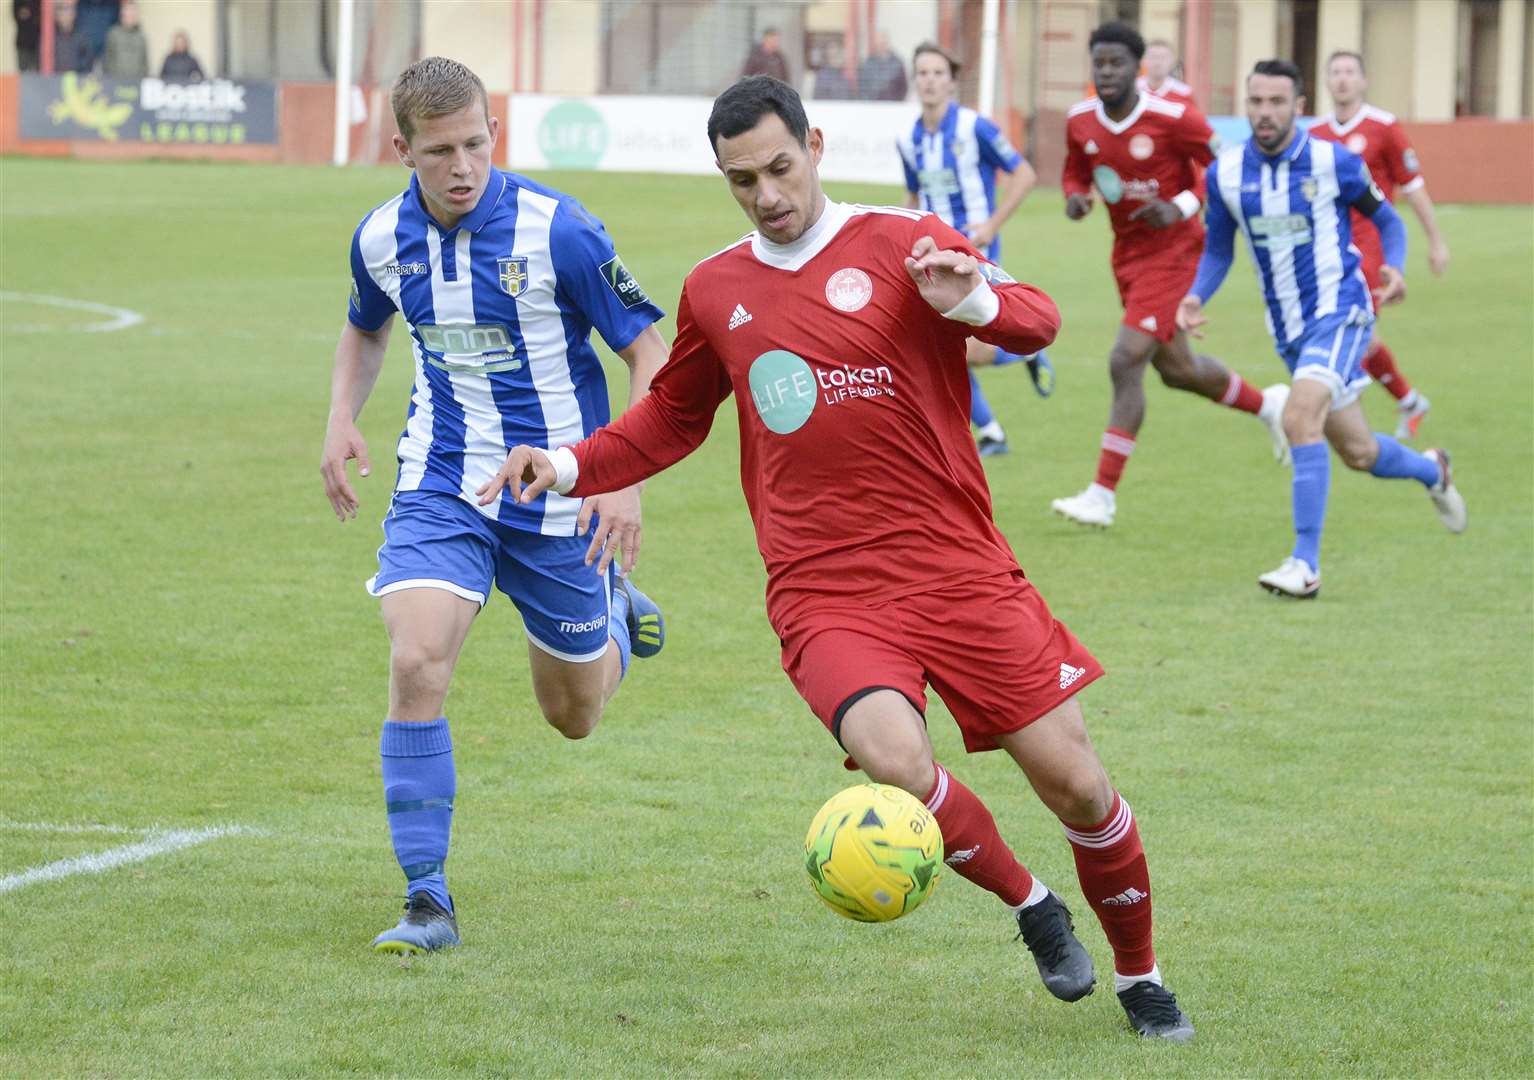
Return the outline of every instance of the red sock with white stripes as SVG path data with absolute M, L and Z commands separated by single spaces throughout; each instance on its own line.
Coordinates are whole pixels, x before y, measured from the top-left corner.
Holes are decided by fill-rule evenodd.
M 1226 390 L 1217 403 L 1255 415 L 1260 412 L 1263 402 L 1263 393 L 1235 372 L 1231 370 Z
M 1102 436 L 1100 455 L 1095 483 L 1109 491 L 1115 491 L 1127 462 L 1135 447 L 1135 436 L 1127 432 L 1109 427 Z
M 1152 972 L 1156 966 L 1152 937 L 1151 889 L 1143 848 L 1130 806 L 1115 792 L 1109 815 L 1098 824 L 1082 827 L 1062 822 L 1075 857 L 1081 889 L 1102 925 L 1114 954 L 1116 973 L 1126 977 Z
M 1000 836 L 991 813 L 975 794 L 938 763 L 934 786 L 923 801 L 935 816 L 942 832 L 946 861 L 960 875 L 1001 898 L 1006 904 L 1016 907 L 1023 905 L 1034 889 L 1034 879 Z
M 1399 371 L 1392 352 L 1384 343 L 1376 341 L 1363 359 L 1362 365 L 1367 373 L 1384 387 L 1397 401 L 1404 400 L 1412 391 L 1412 386 L 1404 375 Z

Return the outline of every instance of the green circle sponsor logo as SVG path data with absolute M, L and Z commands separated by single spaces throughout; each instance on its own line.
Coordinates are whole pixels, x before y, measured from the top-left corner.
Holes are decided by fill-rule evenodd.
M 1094 183 L 1105 201 L 1110 204 L 1115 204 L 1123 198 L 1123 185 L 1121 179 L 1111 167 L 1104 165 L 1100 165 L 1094 168 L 1092 175 Z
M 808 419 L 816 404 L 817 392 L 813 372 L 805 360 L 793 353 L 782 350 L 772 350 L 761 355 L 753 362 L 748 375 L 753 401 L 765 426 L 774 433 L 785 435 L 798 430 Z
M 540 149 L 551 168 L 594 169 L 605 153 L 608 137 L 606 121 L 596 109 L 582 101 L 566 100 L 549 109 L 539 124 L 538 139 Z

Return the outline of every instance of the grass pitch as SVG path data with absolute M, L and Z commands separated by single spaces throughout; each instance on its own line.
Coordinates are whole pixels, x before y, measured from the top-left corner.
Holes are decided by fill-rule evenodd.
M 799 844 L 813 810 L 848 780 L 834 746 L 783 678 L 761 604 L 763 575 L 739 489 L 731 409 L 702 451 L 648 486 L 641 585 L 664 604 L 672 636 L 662 657 L 639 664 L 592 739 L 568 744 L 537 718 L 515 610 L 498 599 L 472 633 L 450 699 L 460 781 L 450 872 L 466 945 L 407 965 L 369 953 L 369 937 L 395 920 L 402 884 L 388 845 L 375 750 L 386 699 L 386 637 L 361 582 L 371 573 L 410 376 L 402 332 L 362 422 L 377 467 L 356 523 L 334 522 L 317 474 L 333 342 L 345 314 L 348 237 L 363 212 L 400 189 L 404 171 L 0 161 L 0 290 L 130 308 L 142 324 L 88 333 L 112 314 L 0 299 L 0 878 L 56 863 L 215 825 L 246 829 L 109 870 L 8 887 L 0 956 L 0 1075 L 463 1075 L 599 1076 L 1528 1075 L 1534 1071 L 1534 581 L 1531 324 L 1534 221 L 1528 208 L 1445 208 L 1451 274 L 1433 281 L 1416 244 L 1408 305 L 1388 312 L 1380 331 L 1435 406 L 1418 444 L 1450 447 L 1472 517 L 1465 536 L 1444 533 L 1419 487 L 1335 472 L 1319 602 L 1281 604 L 1253 583 L 1289 550 L 1289 485 L 1252 420 L 1157 387 L 1109 534 L 1051 519 L 1047 504 L 1089 481 L 1109 398 L 1104 359 L 1118 320 L 1103 212 L 1072 226 L 1053 192 L 1039 192 L 1006 229 L 1007 267 L 1054 294 L 1065 316 L 1056 397 L 1041 403 L 1012 368 L 982 376 L 1014 449 L 988 464 L 999 520 L 1042 592 L 1110 669 L 1083 697 L 1099 751 L 1134 807 L 1150 854 L 1162 968 L 1200 1030 L 1190 1047 L 1146 1045 L 1131 1037 L 1109 985 L 1075 1006 L 1048 998 L 998 904 L 951 873 L 920 912 L 890 926 L 853 926 L 824 909 L 806 887 Z M 549 175 L 606 220 L 629 267 L 668 311 L 690 266 L 746 229 L 717 179 Z M 938 754 L 987 799 L 1016 850 L 1072 906 L 1101 978 L 1112 968 L 1058 827 L 1001 755 L 966 758 L 941 706 L 930 717 Z M 1261 385 L 1282 377 L 1244 264 L 1213 305 L 1209 348 Z M 893 190 L 833 186 L 833 197 L 889 202 Z M 1390 400 L 1376 389 L 1366 400 L 1381 429 L 1392 428 Z

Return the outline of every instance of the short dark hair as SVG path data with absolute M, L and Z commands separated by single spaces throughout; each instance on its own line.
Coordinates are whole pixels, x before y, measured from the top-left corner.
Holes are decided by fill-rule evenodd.
M 919 43 L 913 51 L 912 60 L 913 67 L 922 54 L 938 55 L 946 61 L 949 67 L 951 77 L 957 78 L 962 64 L 952 53 L 930 40 Z
M 1286 77 L 1291 80 L 1297 98 L 1303 95 L 1304 91 L 1303 75 L 1299 66 L 1292 61 L 1283 59 L 1271 59 L 1257 62 L 1248 78 L 1252 75 L 1261 75 L 1273 77 Z
M 1099 26 L 1090 35 L 1088 45 L 1090 50 L 1099 43 L 1118 44 L 1125 46 L 1137 61 L 1143 58 L 1146 46 L 1143 38 L 1132 26 L 1120 21 L 1110 21 Z
M 1333 61 L 1339 58 L 1353 58 L 1357 63 L 1362 74 L 1366 72 L 1364 59 L 1361 54 L 1355 51 L 1347 50 L 1336 50 L 1329 55 L 1326 62 L 1326 69 L 1328 72 Z
M 767 113 L 776 113 L 790 133 L 802 146 L 806 146 L 809 126 L 800 95 L 789 85 L 769 75 L 743 76 L 715 99 L 707 125 L 708 139 L 717 156 L 717 141 L 719 137 L 734 137 L 752 129 Z

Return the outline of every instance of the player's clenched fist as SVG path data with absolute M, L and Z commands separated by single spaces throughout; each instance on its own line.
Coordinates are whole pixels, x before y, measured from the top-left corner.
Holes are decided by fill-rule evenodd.
M 1091 210 L 1093 206 L 1093 199 L 1089 194 L 1073 193 L 1067 197 L 1065 211 L 1067 217 L 1071 220 L 1079 220 L 1085 217 Z
M 503 489 L 509 489 L 514 501 L 528 503 L 555 484 L 556 471 L 545 450 L 525 445 L 518 445 L 509 453 L 506 461 L 494 477 L 476 491 L 481 506 L 489 505 L 497 499 Z
M 1197 338 L 1202 338 L 1201 328 L 1208 322 L 1207 317 L 1203 314 L 1202 301 L 1197 295 L 1189 294 L 1180 301 L 1175 317 L 1178 328 Z
M 910 256 L 905 259 L 905 266 L 924 300 L 939 312 L 948 312 L 962 302 L 982 280 L 978 272 L 978 262 L 974 257 L 959 251 L 939 248 L 931 236 L 922 236 L 913 246 Z

